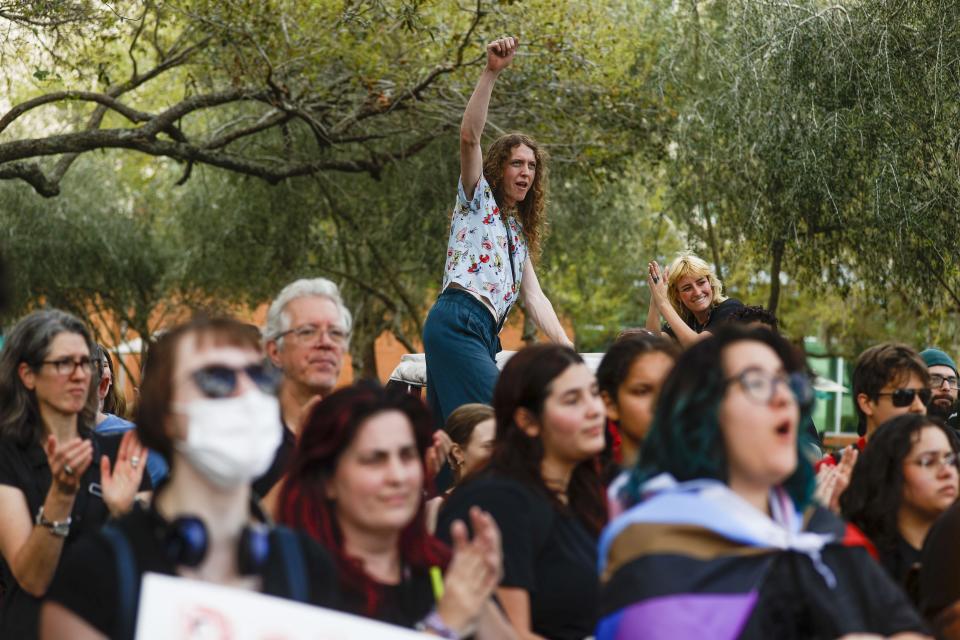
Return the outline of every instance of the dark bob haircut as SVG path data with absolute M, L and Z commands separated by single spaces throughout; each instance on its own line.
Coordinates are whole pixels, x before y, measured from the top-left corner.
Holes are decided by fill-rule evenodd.
M 938 419 L 925 415 L 908 413 L 891 419 L 882 424 L 872 435 L 868 446 L 860 453 L 848 487 L 840 497 L 840 506 L 843 517 L 858 527 L 874 544 L 879 550 L 889 552 L 896 548 L 899 534 L 897 521 L 902 495 L 904 476 L 903 463 L 925 427 L 937 428 L 944 432 L 953 452 L 958 452 L 958 442 L 953 430 Z
M 759 342 L 770 347 L 781 360 L 787 373 L 806 374 L 805 360 L 802 352 L 780 336 L 765 328 L 748 328 L 741 325 L 727 324 L 718 329 L 714 336 L 699 341 L 682 354 L 664 383 L 659 396 L 652 426 L 624 496 L 629 503 L 639 500 L 641 484 L 653 476 L 666 472 L 680 482 L 698 479 L 728 480 L 727 458 L 718 417 L 720 405 L 726 392 L 722 362 L 723 353 L 731 345 L 745 341 Z M 800 444 L 807 437 L 812 397 L 798 398 L 800 417 L 798 428 L 798 467 L 783 485 L 799 510 L 808 505 L 814 484 L 813 468 L 802 454 Z
M 334 503 L 327 495 L 327 484 L 335 474 L 341 456 L 354 440 L 363 424 L 373 416 L 386 411 L 400 411 L 410 421 L 421 462 L 432 441 L 433 421 L 428 410 L 419 399 L 405 393 L 385 391 L 372 383 L 360 383 L 332 393 L 314 406 L 308 415 L 279 497 L 277 520 L 289 526 L 303 530 L 329 550 L 336 560 L 343 589 L 365 594 L 367 615 L 375 616 L 381 597 L 381 588 L 364 570 L 360 562 L 346 553 Z M 406 566 L 426 571 L 432 566 L 446 567 L 450 558 L 449 549 L 426 531 L 424 508 L 422 499 L 417 513 L 400 535 L 400 558 Z
M 198 316 L 187 323 L 177 326 L 163 334 L 149 350 L 147 360 L 144 365 L 136 416 L 137 435 L 144 446 L 160 453 L 173 466 L 173 442 L 165 429 L 173 393 L 173 375 L 176 369 L 177 350 L 182 339 L 189 335 L 196 335 L 198 344 L 226 345 L 254 351 L 258 353 L 262 352 L 260 333 L 256 327 L 228 317 Z

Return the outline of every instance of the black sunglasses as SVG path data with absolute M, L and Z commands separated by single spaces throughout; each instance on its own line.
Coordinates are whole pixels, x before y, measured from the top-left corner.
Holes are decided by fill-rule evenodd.
M 238 380 L 238 372 L 243 371 L 262 392 L 270 394 L 275 394 L 279 385 L 280 376 L 276 370 L 261 364 L 253 364 L 240 368 L 235 368 L 222 365 L 212 365 L 199 369 L 191 374 L 195 383 L 202 393 L 210 398 L 225 398 L 230 396 L 236 391 Z
M 890 392 L 880 392 L 875 395 L 880 396 L 891 395 L 891 400 L 894 407 L 900 408 L 910 406 L 914 401 L 915 397 L 919 396 L 922 403 L 927 406 L 932 397 L 932 390 L 928 388 L 914 389 L 904 388 L 900 388 Z

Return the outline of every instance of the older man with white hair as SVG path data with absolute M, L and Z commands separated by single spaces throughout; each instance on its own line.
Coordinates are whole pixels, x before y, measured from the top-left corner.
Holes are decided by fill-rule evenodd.
M 348 349 L 353 317 L 344 304 L 336 284 L 324 278 L 298 280 L 286 286 L 272 302 L 268 311 L 264 335 L 266 352 L 272 363 L 281 370 L 283 378 L 279 396 L 282 418 L 285 427 L 283 441 L 273 464 L 266 474 L 255 482 L 254 489 L 261 496 L 266 496 L 283 476 L 288 460 L 294 449 L 305 407 L 315 398 L 327 396 L 335 387 Z

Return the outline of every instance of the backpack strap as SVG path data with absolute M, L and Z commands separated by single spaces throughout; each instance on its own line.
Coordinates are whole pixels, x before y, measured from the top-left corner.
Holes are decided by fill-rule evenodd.
M 289 598 L 302 603 L 309 603 L 309 594 L 307 576 L 305 570 L 305 559 L 300 541 L 296 533 L 284 526 L 277 526 L 273 528 L 273 540 L 279 552 L 287 581 L 287 594 Z
M 120 529 L 110 524 L 101 527 L 101 533 L 109 542 L 114 554 L 118 592 L 116 633 L 118 638 L 133 638 L 136 607 L 138 601 L 140 585 L 137 579 L 137 570 L 135 557 L 128 538 Z

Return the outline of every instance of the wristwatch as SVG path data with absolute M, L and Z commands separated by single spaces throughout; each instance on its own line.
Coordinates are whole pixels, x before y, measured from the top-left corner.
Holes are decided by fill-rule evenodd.
M 44 515 L 44 507 L 41 505 L 35 517 L 35 525 L 48 528 L 53 535 L 64 538 L 68 536 L 72 519 L 69 515 L 65 520 L 59 521 L 52 521 L 47 519 Z

